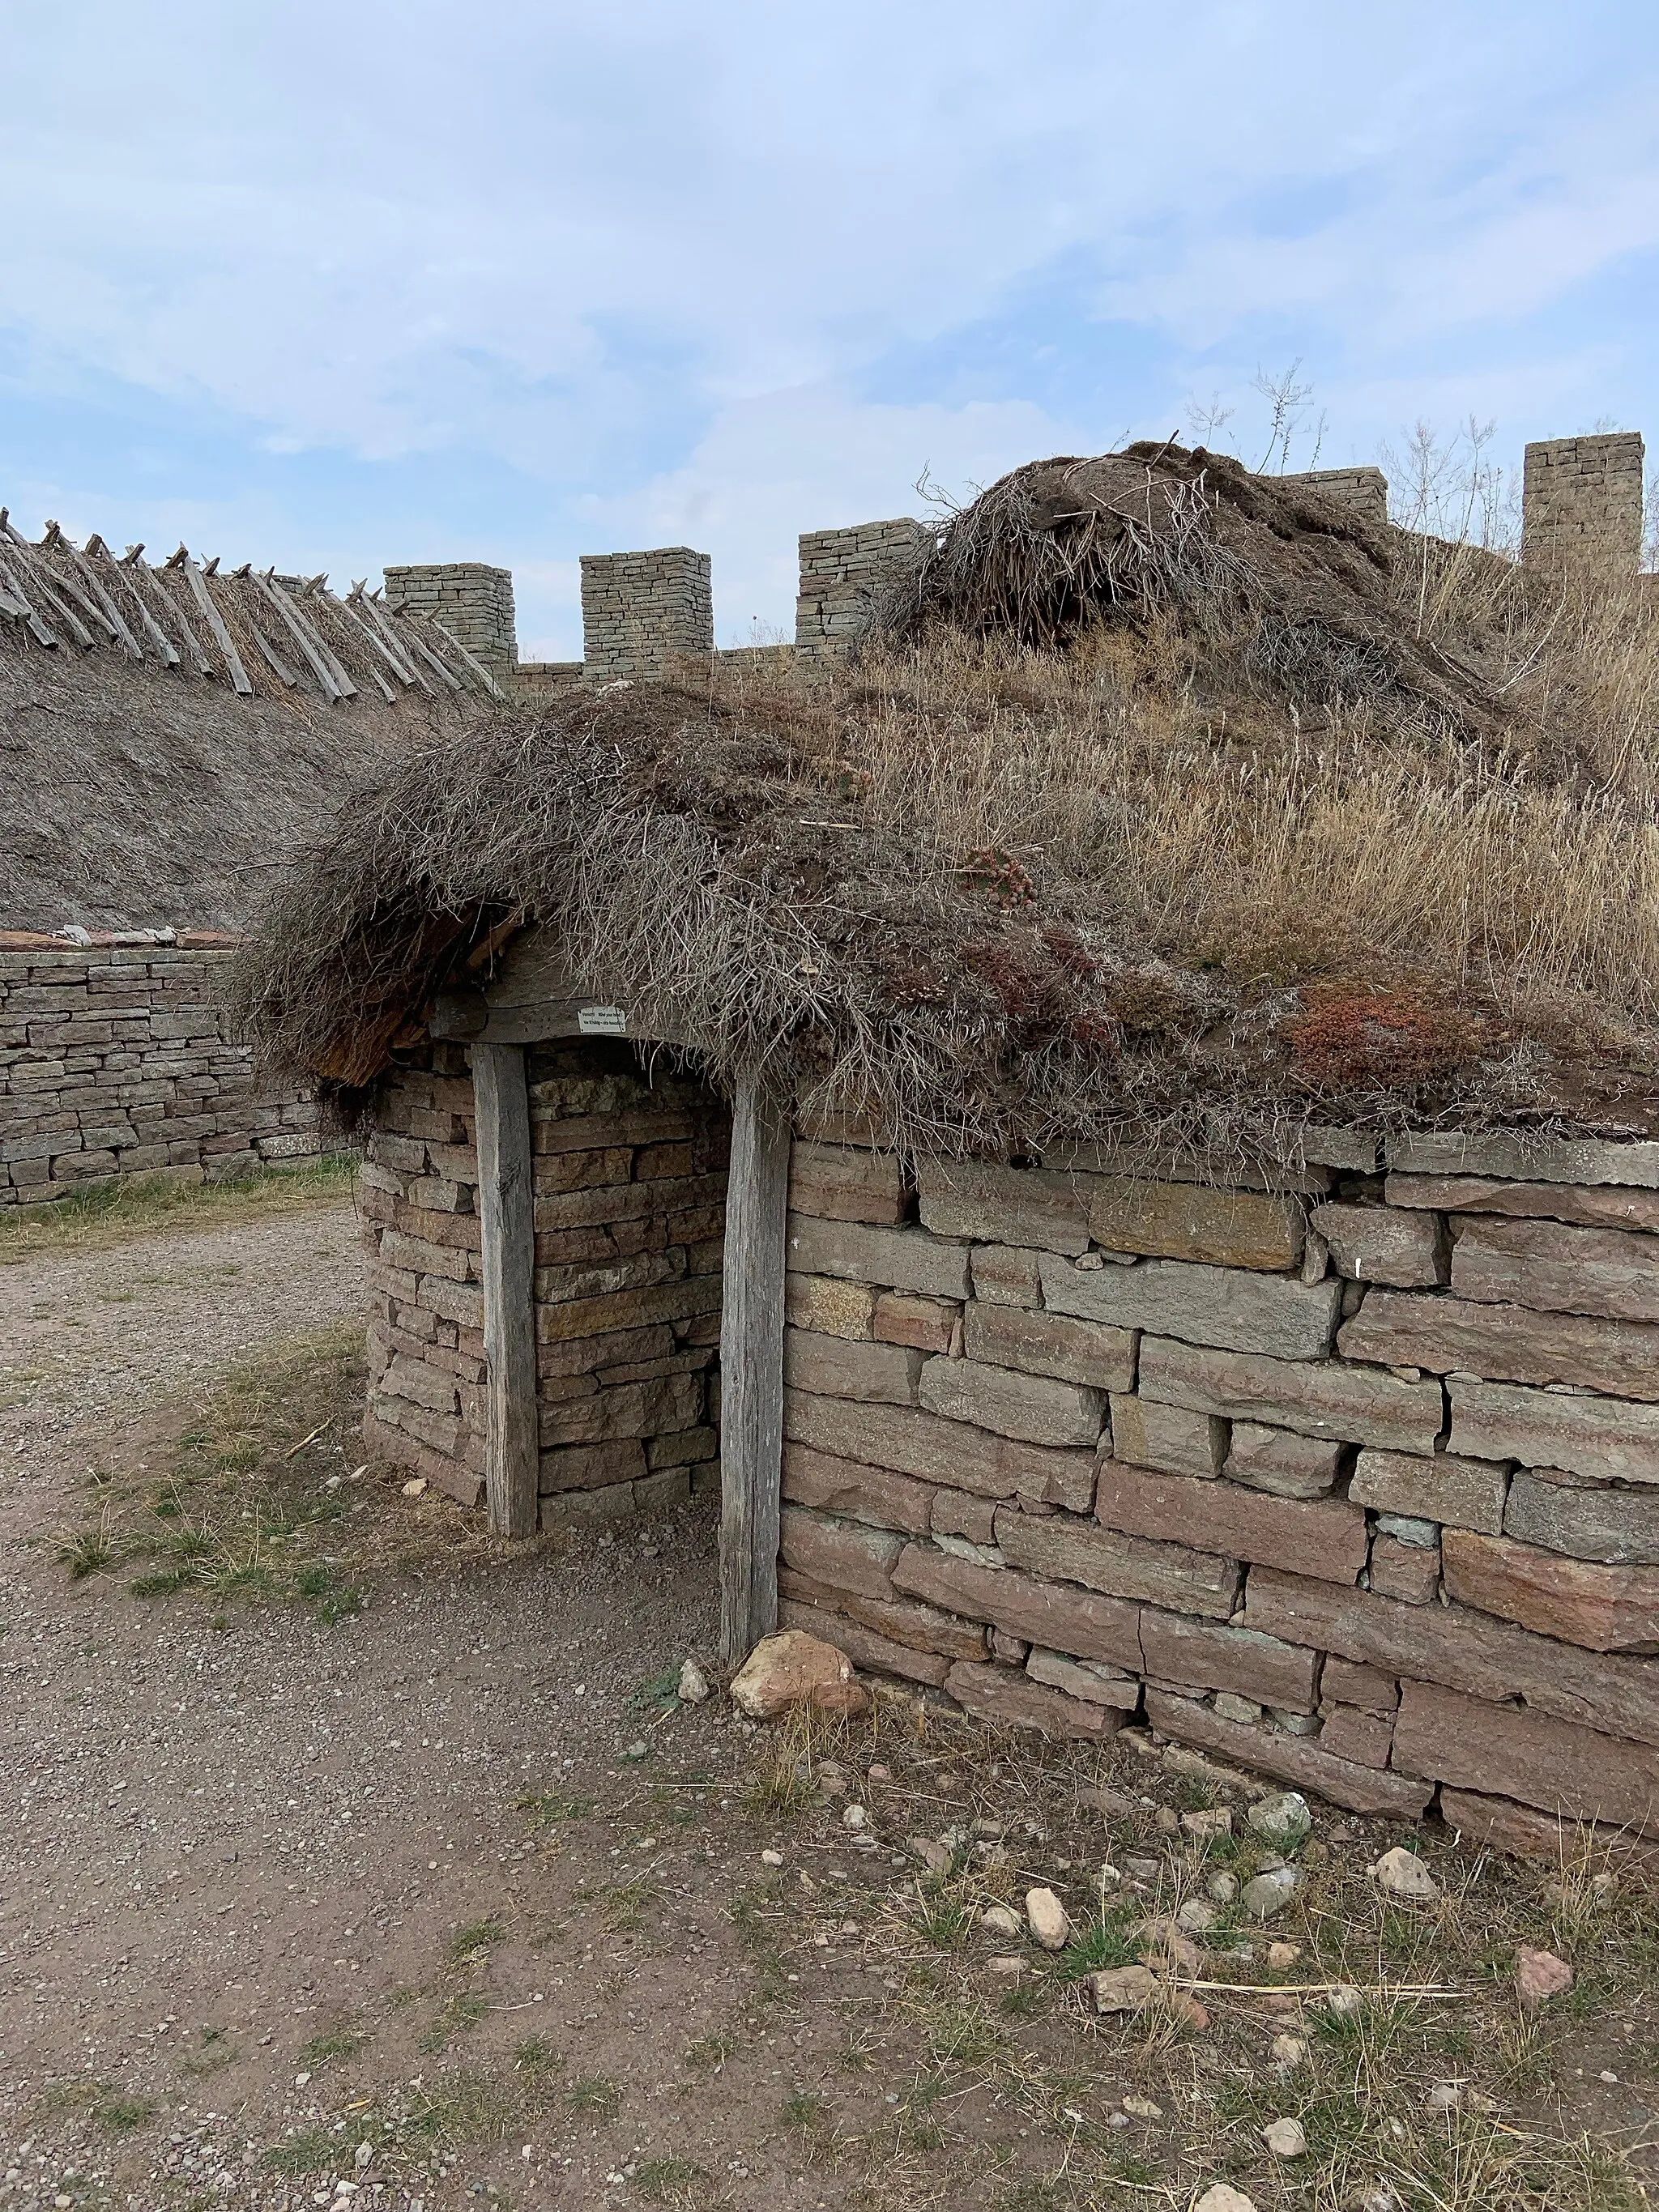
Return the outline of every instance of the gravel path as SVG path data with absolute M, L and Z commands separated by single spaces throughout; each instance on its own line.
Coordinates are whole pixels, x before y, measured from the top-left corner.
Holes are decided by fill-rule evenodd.
M 714 1536 L 706 1509 L 639 1532 L 381 1577 L 360 1615 L 328 1625 L 304 1609 L 193 1596 L 140 1601 L 115 1577 L 70 1584 L 55 1558 L 57 1531 L 85 1514 L 84 1469 L 95 1455 L 142 1429 L 159 1400 L 206 1393 L 226 1365 L 362 1309 L 354 1216 L 333 1208 L 135 1241 L 108 1250 L 37 1254 L 0 1271 L 0 2207 L 295 2207 L 332 2199 L 314 2176 L 272 2174 L 269 2151 L 294 2132 L 336 2128 L 343 2060 L 313 2056 L 318 2035 L 362 2036 L 380 2095 L 446 2077 L 446 2024 L 471 2029 L 469 1990 L 486 1981 L 508 2086 L 530 2011 L 576 2069 L 660 2094 L 684 2045 L 729 2013 L 746 1968 L 734 1938 L 691 1926 L 641 2002 L 639 1966 L 610 1959 L 602 2002 L 586 1984 L 603 1929 L 562 1919 L 586 1883 L 633 1874 L 643 1779 L 668 1746 L 730 1771 L 741 1747 L 728 1709 L 642 1706 L 634 1693 L 714 1637 Z M 511 2191 L 514 2203 L 599 2203 L 640 2122 L 601 2113 L 531 2145 L 469 2140 L 463 2128 L 377 2145 L 362 2201 L 434 2211 Z M 522 1799 L 566 1794 L 607 1812 L 538 1844 Z M 707 1856 L 682 1827 L 644 1853 L 655 1884 Z M 500 1931 L 470 1965 L 450 1955 L 456 1927 L 482 1922 Z M 817 2207 L 826 2191 L 778 2176 L 772 2203 Z M 649 1735 L 649 1766 L 625 1755 Z
M 104 1249 L 39 1250 L 0 1268 L 0 1455 L 58 1441 L 77 1423 L 205 1382 L 255 1349 L 365 1310 L 365 1295 L 355 1213 L 348 1207 L 283 1214 L 125 1243 Z

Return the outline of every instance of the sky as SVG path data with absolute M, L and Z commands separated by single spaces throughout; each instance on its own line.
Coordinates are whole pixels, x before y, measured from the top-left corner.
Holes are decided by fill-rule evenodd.
M 918 483 L 958 501 L 1022 460 L 1177 432 L 1264 462 L 1274 380 L 1308 387 L 1288 453 L 1292 468 L 1400 457 L 1421 422 L 1448 447 L 1465 422 L 1492 426 L 1483 460 L 1516 475 L 1525 441 L 1607 427 L 1659 432 L 1659 11 L 1651 0 L 836 0 L 834 7 L 504 0 L 202 4 L 0 0 L 9 95 L 0 166 L 0 499 L 31 534 L 43 526 L 349 580 L 398 562 L 481 558 L 514 569 L 522 658 L 580 655 L 579 555 L 684 542 L 713 554 L 718 643 L 791 634 L 798 532 L 927 509 Z

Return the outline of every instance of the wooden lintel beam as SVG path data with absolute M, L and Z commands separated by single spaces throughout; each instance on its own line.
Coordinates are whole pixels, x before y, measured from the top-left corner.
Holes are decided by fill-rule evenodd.
M 544 999 L 503 1005 L 477 991 L 457 991 L 440 994 L 428 1028 L 434 1037 L 457 1041 L 526 1044 L 548 1039 L 580 1036 L 611 1036 L 645 1042 L 683 1044 L 688 1042 L 673 1023 L 643 1022 L 629 1009 L 572 997 Z
M 720 1650 L 726 1663 L 738 1663 L 776 1625 L 783 1410 L 783 1342 L 789 1131 L 787 1121 L 753 1079 L 739 1082 L 734 1103 L 726 1202 L 720 1350 L 721 1384 Z

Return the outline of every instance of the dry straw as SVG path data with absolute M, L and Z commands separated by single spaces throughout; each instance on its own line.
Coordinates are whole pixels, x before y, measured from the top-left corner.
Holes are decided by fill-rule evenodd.
M 431 748 L 360 797 L 269 913 L 248 991 L 260 1032 L 289 1065 L 362 1083 L 485 934 L 514 915 L 555 932 L 586 988 L 687 1038 L 719 1080 L 759 1064 L 808 1108 L 867 1113 L 890 1138 L 957 1151 L 1030 1152 L 1077 1137 L 1197 1157 L 1283 1154 L 1303 1120 L 1644 1128 L 1659 973 L 1659 878 L 1651 760 L 1659 696 L 1659 615 L 1644 580 L 1542 579 L 1471 548 L 1398 548 L 1331 509 L 1186 453 L 1023 471 L 948 524 L 933 558 L 886 602 L 855 662 L 825 678 L 751 655 L 689 666 L 681 684 L 580 692 L 542 717 L 501 715 L 485 732 Z

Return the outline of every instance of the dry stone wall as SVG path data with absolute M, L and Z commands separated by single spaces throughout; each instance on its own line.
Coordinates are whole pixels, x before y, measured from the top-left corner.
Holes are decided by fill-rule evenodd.
M 693 1079 L 642 1073 L 630 1047 L 598 1041 L 532 1047 L 530 1054 L 540 1419 L 540 1522 L 614 1518 L 676 1502 L 718 1473 L 718 1355 L 728 1123 L 724 1106 Z M 474 1097 L 465 1048 L 441 1045 L 381 1085 L 362 1173 L 362 1206 L 372 1297 L 367 1447 L 470 1504 L 483 1497 L 487 1428 Z
M 1640 434 L 1625 431 L 1534 442 L 1526 447 L 1523 475 L 1522 558 L 1528 562 L 1596 567 L 1619 575 L 1636 573 L 1641 558 L 1644 495 L 1644 445 Z
M 1378 529 L 1389 522 L 1387 478 L 1381 470 L 1374 466 L 1359 466 L 1289 473 L 1276 480 L 1283 485 L 1305 488 L 1339 503 Z
M 670 673 L 678 656 L 714 650 L 711 556 L 683 545 L 649 550 L 580 557 L 585 674 L 594 681 L 660 678 Z
M 798 1140 L 792 1168 L 781 1584 L 784 1619 L 834 1639 L 857 1662 L 938 1687 L 987 1719 L 1095 1740 L 1137 1714 L 1164 1734 L 1360 1810 L 1416 1816 L 1437 1800 L 1449 1820 L 1515 1849 L 1553 1849 L 1559 1817 L 1659 1832 L 1659 1146 L 1572 1144 L 1529 1152 L 1513 1139 L 1405 1139 L 1337 1138 L 1279 1188 L 1218 1189 L 1122 1173 L 1086 1153 L 1066 1167 L 920 1167 L 847 1141 Z
M 46 1202 L 121 1176 L 166 1173 L 178 1177 L 220 1179 L 264 1164 L 295 1164 L 319 1153 L 318 1102 L 309 1090 L 262 1094 L 256 1087 L 250 1048 L 239 1040 L 229 1009 L 227 970 L 234 947 L 223 936 L 185 933 L 171 943 L 142 940 L 78 945 L 13 933 L 0 949 L 0 1206 Z
M 442 624 L 455 641 L 506 685 L 518 667 L 512 571 L 483 562 L 462 562 L 391 565 L 383 570 L 387 603 Z
M 882 594 L 893 580 L 917 565 L 933 541 L 924 525 L 912 518 L 896 518 L 847 527 L 803 533 L 799 538 L 799 582 L 795 634 L 796 656 L 809 659 L 842 652 L 858 638 Z

